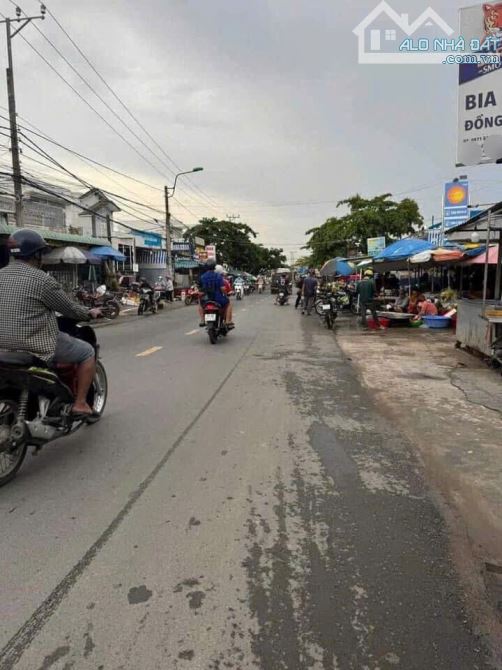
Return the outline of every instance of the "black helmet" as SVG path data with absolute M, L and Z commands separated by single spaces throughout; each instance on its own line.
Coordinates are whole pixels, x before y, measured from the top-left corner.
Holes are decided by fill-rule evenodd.
M 214 269 L 216 266 L 216 260 L 214 259 L 208 259 L 205 264 L 206 271 L 207 270 L 214 270 Z
M 34 257 L 38 252 L 42 252 L 49 248 L 45 240 L 38 232 L 28 229 L 23 228 L 14 232 L 9 239 L 9 245 L 8 245 L 16 257 L 26 259 Z

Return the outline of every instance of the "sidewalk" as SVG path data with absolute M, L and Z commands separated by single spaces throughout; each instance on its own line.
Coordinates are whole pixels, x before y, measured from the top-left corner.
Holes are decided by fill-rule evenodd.
M 337 337 L 343 352 L 355 365 L 363 382 L 377 398 L 383 413 L 389 415 L 399 429 L 417 448 L 432 482 L 453 509 L 461 531 L 465 530 L 478 568 L 483 577 L 490 600 L 497 610 L 502 611 L 502 378 L 500 373 L 489 369 L 484 362 L 456 348 L 454 332 L 392 328 L 384 332 L 361 332 L 350 320 L 340 320 Z

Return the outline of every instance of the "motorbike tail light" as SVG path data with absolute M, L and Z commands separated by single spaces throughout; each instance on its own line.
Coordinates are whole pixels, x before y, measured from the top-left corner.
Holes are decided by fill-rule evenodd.
M 218 307 L 215 305 L 207 305 L 205 309 L 205 311 L 211 312 L 215 312 L 219 311 L 219 307 Z

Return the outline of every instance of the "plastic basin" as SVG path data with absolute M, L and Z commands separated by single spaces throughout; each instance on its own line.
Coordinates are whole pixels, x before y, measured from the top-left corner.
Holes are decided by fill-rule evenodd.
M 449 328 L 451 320 L 450 317 L 440 316 L 424 316 L 423 321 L 428 328 L 435 329 L 444 329 Z

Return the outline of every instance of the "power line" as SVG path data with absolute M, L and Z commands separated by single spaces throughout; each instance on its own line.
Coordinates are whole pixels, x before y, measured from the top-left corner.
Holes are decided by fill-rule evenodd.
M 38 32 L 51 47 L 98 99 L 120 122 L 135 138 L 142 146 L 154 156 L 157 161 L 174 176 L 175 173 L 158 154 L 151 149 L 144 141 L 122 118 L 95 89 L 89 82 L 55 45 L 45 34 L 42 30 L 35 25 Z M 81 95 L 24 36 L 24 40 L 83 101 L 110 127 L 112 127 L 104 117 L 86 100 Z M 155 165 L 118 131 L 114 128 L 114 132 L 125 142 L 154 169 L 163 176 L 161 171 Z M 128 109 L 126 108 L 128 112 L 150 138 L 153 139 L 146 129 L 139 123 Z M 215 208 L 214 204 L 203 194 L 211 207 Z M 173 160 L 162 150 L 164 154 L 168 157 L 169 161 L 177 167 Z M 111 88 L 100 75 L 98 75 L 110 90 Z M 62 29 L 61 25 L 51 13 L 52 17 Z M 13 5 L 17 7 L 17 4 L 10 0 Z M 76 46 L 73 40 L 70 41 Z M 83 53 L 79 48 L 79 53 Z M 27 14 L 22 10 L 25 15 Z M 123 106 L 125 105 L 120 101 Z
M 174 167 L 178 171 L 182 170 L 139 120 L 130 110 L 128 106 L 123 101 L 100 73 L 64 27 L 49 8 L 48 13 L 68 39 L 85 61 L 124 109 L 131 118 L 142 130 L 145 134 L 154 144 Z M 189 177 L 187 178 L 193 189 L 202 194 L 211 205 L 211 199 L 199 186 L 193 183 Z M 13 0 L 9 0 L 14 4 Z

